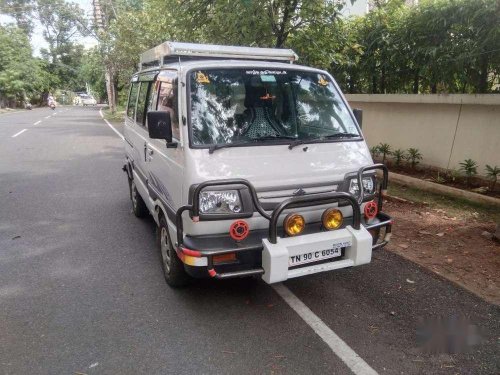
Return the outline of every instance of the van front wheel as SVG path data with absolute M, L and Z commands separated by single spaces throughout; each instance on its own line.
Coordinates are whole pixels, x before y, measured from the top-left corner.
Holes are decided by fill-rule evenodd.
M 160 214 L 157 239 L 160 250 L 161 260 L 165 279 L 168 285 L 172 287 L 180 287 L 189 283 L 190 279 L 189 275 L 187 274 L 181 261 L 178 257 L 171 242 L 166 221 L 164 217 Z

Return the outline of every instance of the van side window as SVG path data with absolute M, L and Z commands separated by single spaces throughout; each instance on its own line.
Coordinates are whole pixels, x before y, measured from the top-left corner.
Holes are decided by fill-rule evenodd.
M 136 120 L 137 124 L 144 126 L 145 124 L 146 111 L 147 111 L 146 107 L 146 103 L 147 103 L 150 90 L 151 82 L 141 82 L 138 97 L 136 115 Z
M 172 128 L 172 132 L 173 138 L 180 139 L 180 135 L 177 104 L 178 104 L 177 95 L 177 79 L 168 82 L 162 81 L 159 92 L 157 110 L 160 111 L 166 111 L 170 113 Z
M 132 83 L 131 86 L 128 103 L 127 110 L 127 116 L 133 119 L 135 118 L 135 109 L 139 84 L 137 83 Z

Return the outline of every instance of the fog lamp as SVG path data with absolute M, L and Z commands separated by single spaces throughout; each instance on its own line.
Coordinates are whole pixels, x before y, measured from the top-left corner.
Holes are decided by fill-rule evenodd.
M 294 236 L 301 233 L 304 230 L 305 226 L 305 222 L 304 217 L 298 214 L 290 214 L 285 217 L 284 224 L 283 224 L 285 232 L 290 236 Z
M 322 222 L 324 227 L 329 230 L 333 230 L 338 228 L 342 225 L 343 221 L 343 216 L 341 211 L 337 209 L 333 208 L 328 208 L 330 209 L 325 210 L 322 216 Z

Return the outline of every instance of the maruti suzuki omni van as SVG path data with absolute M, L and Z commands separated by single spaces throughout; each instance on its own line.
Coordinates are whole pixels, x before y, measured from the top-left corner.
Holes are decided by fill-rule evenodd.
M 158 227 L 157 236 L 166 282 L 172 286 L 182 286 L 192 278 L 212 277 L 222 279 L 257 275 L 268 283 L 370 263 L 373 249 L 382 247 L 390 240 L 392 219 L 382 211 L 382 198 L 387 186 L 387 169 L 381 164 L 374 165 L 361 131 L 360 112 L 354 115 L 334 79 L 328 72 L 295 64 L 297 56 L 292 50 L 209 45 L 166 42 L 141 55 L 140 70 L 132 76 L 124 129 L 126 160 L 123 170 L 127 172 L 133 211 L 139 218 L 151 213 Z

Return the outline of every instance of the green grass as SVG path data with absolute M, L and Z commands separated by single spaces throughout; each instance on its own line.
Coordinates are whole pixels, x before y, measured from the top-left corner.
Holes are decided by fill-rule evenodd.
M 469 218 L 475 218 L 482 221 L 491 221 L 500 222 L 500 210 L 499 206 L 490 205 L 474 202 L 461 198 L 457 198 L 416 189 L 391 182 L 388 188 L 388 194 L 418 203 L 426 203 L 429 207 L 441 209 L 445 210 L 448 215 Z
M 104 108 L 103 110 L 104 118 L 111 122 L 121 122 L 124 120 L 125 112 L 125 108 L 126 107 L 118 105 L 120 106 L 117 106 L 115 114 L 112 114 L 108 107 Z

